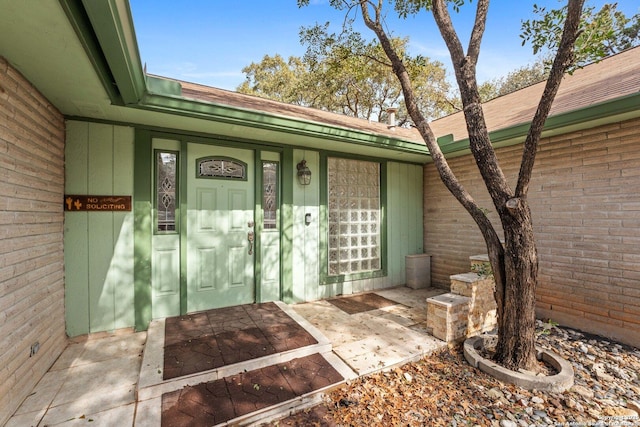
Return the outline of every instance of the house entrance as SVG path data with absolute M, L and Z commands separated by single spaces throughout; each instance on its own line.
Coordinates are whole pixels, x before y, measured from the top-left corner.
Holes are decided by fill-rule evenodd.
M 190 143 L 187 149 L 186 290 L 188 312 L 255 302 L 254 255 L 255 234 L 254 216 L 254 151 Z
M 155 161 L 154 174 L 154 232 L 152 237 L 151 292 L 153 318 L 176 316 L 185 313 L 255 302 L 254 251 L 255 169 L 254 151 L 173 140 L 154 138 L 153 143 Z

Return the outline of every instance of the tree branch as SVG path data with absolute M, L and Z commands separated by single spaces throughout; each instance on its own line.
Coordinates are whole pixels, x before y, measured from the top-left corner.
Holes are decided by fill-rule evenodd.
M 475 68 L 479 56 L 481 41 L 485 30 L 487 13 L 488 14 L 489 0 L 479 0 L 478 3 L 475 20 L 472 33 L 470 38 L 467 55 L 473 62 Z
M 447 9 L 447 0 L 433 0 L 433 16 L 451 55 L 452 62 L 460 92 L 470 144 L 470 148 L 487 189 L 497 210 L 504 210 L 504 203 L 511 197 L 512 193 L 499 163 L 488 134 L 476 78 L 476 65 L 488 10 L 488 0 L 479 0 L 477 8 L 474 26 L 469 44 L 469 54 L 465 55 Z
M 418 107 L 411 84 L 408 72 L 401 59 L 393 47 L 381 23 L 381 16 L 382 0 L 375 5 L 366 0 L 360 0 L 364 24 L 375 33 L 387 55 L 393 64 L 393 70 L 401 84 L 408 113 L 414 122 L 428 148 L 435 165 L 448 189 L 471 214 L 477 213 L 486 218 L 471 196 L 458 181 L 448 164 L 427 121 Z M 368 5 L 373 7 L 376 19 L 372 19 Z
M 447 2 L 444 0 L 433 0 L 433 14 L 443 39 L 447 46 L 450 53 L 456 75 L 457 81 L 462 76 L 458 76 L 458 72 L 460 71 L 462 64 L 466 59 L 462 45 L 452 23 L 447 7 Z
M 578 34 L 584 0 L 569 0 L 567 14 L 562 37 L 542 96 L 525 140 L 521 164 L 515 193 L 515 197 L 523 197 L 527 194 L 537 151 L 542 131 L 566 69 L 572 64 L 574 58 L 573 50 Z
M 426 144 L 443 183 L 451 193 L 469 213 L 480 229 L 488 245 L 500 246 L 500 240 L 492 224 L 473 198 L 456 178 L 439 146 L 431 127 L 418 107 L 407 69 L 393 47 L 382 25 L 382 0 L 378 0 L 377 6 L 366 0 L 360 0 L 362 15 L 365 25 L 375 33 L 379 40 L 382 47 L 393 65 L 393 70 L 400 82 L 408 113 Z M 369 12 L 369 5 L 374 9 L 375 19 L 372 18 Z

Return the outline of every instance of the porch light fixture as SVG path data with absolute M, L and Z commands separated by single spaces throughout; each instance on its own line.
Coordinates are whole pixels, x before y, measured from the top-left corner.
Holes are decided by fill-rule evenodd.
M 301 185 L 305 186 L 310 184 L 311 176 L 311 172 L 309 168 L 308 168 L 306 164 L 306 160 L 301 160 L 297 165 L 297 171 L 298 169 L 297 175 L 298 181 Z

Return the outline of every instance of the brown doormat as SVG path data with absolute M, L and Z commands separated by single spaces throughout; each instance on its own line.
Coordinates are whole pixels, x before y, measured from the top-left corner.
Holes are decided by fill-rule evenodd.
M 265 356 L 316 344 L 315 338 L 275 304 L 267 303 L 244 305 L 217 309 L 175 317 L 167 318 L 165 324 L 164 366 L 163 379 L 166 380 L 209 370 Z
M 352 296 L 327 299 L 327 301 L 350 315 L 399 304 L 396 302 L 385 298 L 374 293 L 366 293 Z
M 303 395 L 341 381 L 344 379 L 323 356 L 317 353 L 312 355 L 292 360 L 287 362 L 192 386 L 187 386 L 180 390 L 163 394 L 162 399 L 161 426 L 208 426 L 218 424 Z

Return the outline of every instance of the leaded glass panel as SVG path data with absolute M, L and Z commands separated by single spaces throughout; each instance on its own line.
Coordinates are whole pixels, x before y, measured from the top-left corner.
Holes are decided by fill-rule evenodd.
M 177 183 L 177 168 L 178 154 L 175 152 L 162 151 L 156 150 L 156 177 L 155 175 L 157 221 L 156 230 L 160 232 L 176 231 L 176 205 Z
M 277 211 L 278 189 L 278 163 L 274 162 L 263 162 L 263 207 L 264 229 L 277 229 Z
M 329 256 L 328 275 L 340 275 L 379 270 L 381 265 L 379 244 L 380 170 L 380 164 L 375 162 L 335 158 L 328 158 Z
M 218 178 L 229 179 L 246 180 L 247 178 L 246 171 L 247 165 L 241 161 L 225 158 L 220 158 L 209 157 L 205 158 L 196 159 L 197 165 L 196 169 L 198 178 Z

